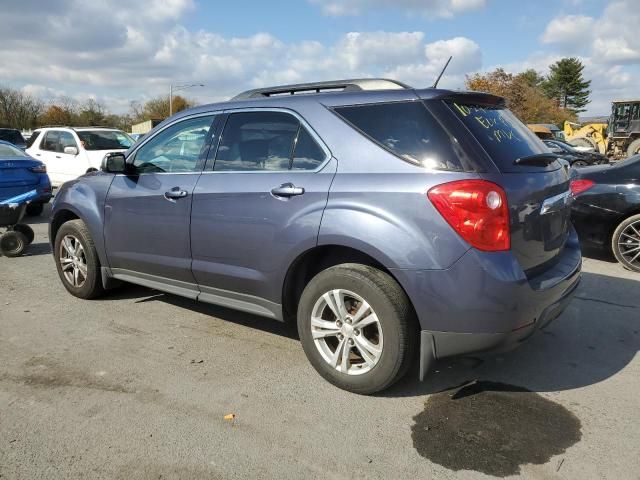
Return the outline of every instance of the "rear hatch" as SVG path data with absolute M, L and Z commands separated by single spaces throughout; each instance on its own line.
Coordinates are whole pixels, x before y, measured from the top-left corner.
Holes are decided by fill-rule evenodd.
M 556 263 L 567 241 L 571 227 L 570 220 L 570 208 L 569 173 L 567 164 L 558 160 L 534 134 L 494 97 L 487 95 L 487 103 L 478 103 L 479 95 L 475 95 L 471 103 L 463 97 L 444 101 L 471 133 L 481 147 L 479 154 L 486 153 L 499 172 L 481 173 L 482 177 L 501 186 L 506 191 L 510 216 L 511 249 L 529 278 L 542 274 Z
M 0 157 L 0 200 L 9 198 L 34 189 L 40 183 L 40 175 L 34 172 L 30 169 L 42 164 L 40 162 L 23 157 L 8 158 L 6 157 Z

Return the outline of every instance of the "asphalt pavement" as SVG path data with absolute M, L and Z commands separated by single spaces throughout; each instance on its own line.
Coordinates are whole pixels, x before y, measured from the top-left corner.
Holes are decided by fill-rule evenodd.
M 529 479 L 640 479 L 640 274 L 628 272 L 605 255 L 590 253 L 584 262 L 583 280 L 576 297 L 563 316 L 514 352 L 441 361 L 427 382 L 417 382 L 417 369 L 390 390 L 372 398 L 344 392 L 325 382 L 308 364 L 293 328 L 270 320 L 207 305 L 131 285 L 96 301 L 83 301 L 68 295 L 57 276 L 46 233 L 46 212 L 33 223 L 37 235 L 28 255 L 13 259 L 0 257 L 0 479 L 72 479 L 81 478 L 162 479 L 326 478 L 437 479 L 523 476 Z

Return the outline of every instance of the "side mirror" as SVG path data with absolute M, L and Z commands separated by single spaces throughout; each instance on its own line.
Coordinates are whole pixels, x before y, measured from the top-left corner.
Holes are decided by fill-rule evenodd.
M 103 159 L 101 167 L 101 170 L 108 173 L 125 173 L 127 169 L 126 159 L 123 153 L 117 152 L 107 153 Z
M 66 146 L 68 147 L 64 147 L 64 152 L 65 154 L 74 155 L 78 155 L 79 152 L 77 147 L 73 146 Z

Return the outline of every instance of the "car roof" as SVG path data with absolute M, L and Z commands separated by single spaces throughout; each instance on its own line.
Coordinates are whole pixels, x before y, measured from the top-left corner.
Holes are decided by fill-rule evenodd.
M 492 104 L 498 106 L 505 106 L 505 99 L 488 93 L 431 88 L 419 89 L 408 87 L 377 90 L 349 90 L 280 95 L 258 98 L 246 98 L 241 95 L 226 101 L 202 105 L 183 110 L 171 118 L 176 119 L 185 116 L 219 110 L 226 110 L 250 108 L 285 108 L 295 109 L 309 103 L 319 103 L 328 107 L 333 107 L 374 103 L 385 103 L 389 102 L 437 99 L 455 99 L 472 103 Z

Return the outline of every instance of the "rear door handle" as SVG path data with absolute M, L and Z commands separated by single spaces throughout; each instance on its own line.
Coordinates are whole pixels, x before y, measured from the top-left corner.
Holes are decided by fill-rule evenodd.
M 62 157 L 57 155 L 56 154 L 55 158 L 59 159 Z
M 286 183 L 272 189 L 271 192 L 274 196 L 279 197 L 290 197 L 299 195 L 303 195 L 305 193 L 305 189 L 301 187 L 297 187 L 291 183 Z
M 188 194 L 188 192 L 184 190 L 181 190 L 180 187 L 175 187 L 169 191 L 165 192 L 164 196 L 168 200 L 173 201 L 176 199 L 185 198 Z

